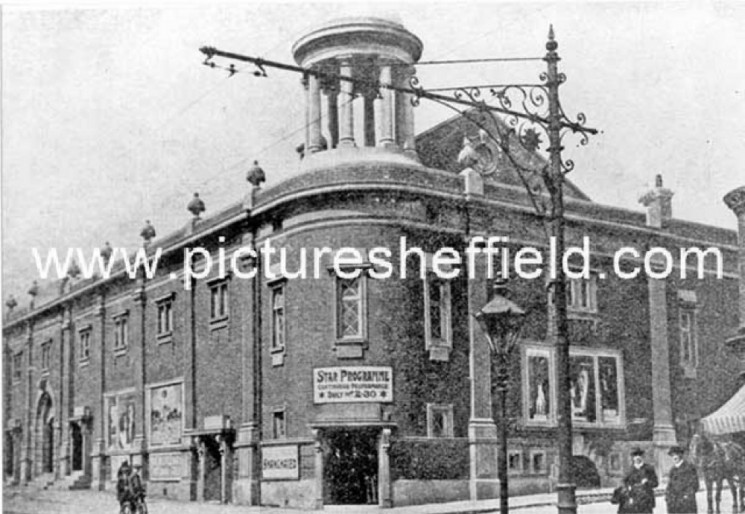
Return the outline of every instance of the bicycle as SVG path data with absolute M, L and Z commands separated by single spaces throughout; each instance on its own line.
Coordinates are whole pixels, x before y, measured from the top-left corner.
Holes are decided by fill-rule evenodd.
M 147 504 L 146 503 L 144 495 L 139 498 L 131 501 L 124 502 L 120 510 L 120 514 L 148 514 Z

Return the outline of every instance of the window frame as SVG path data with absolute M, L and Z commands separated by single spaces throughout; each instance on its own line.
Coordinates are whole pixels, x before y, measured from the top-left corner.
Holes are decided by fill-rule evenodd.
M 453 404 L 427 403 L 426 407 L 427 423 L 427 437 L 433 439 L 437 439 L 454 438 L 454 427 Z M 435 414 L 443 414 L 443 418 L 445 422 L 444 435 L 435 435 Z
M 270 288 L 271 302 L 271 341 L 270 348 L 272 352 L 282 352 L 286 350 L 287 332 L 286 286 L 285 282 L 280 282 L 275 284 Z M 277 307 L 277 297 L 281 296 L 281 306 Z M 281 328 L 278 330 L 278 318 L 281 319 Z M 280 338 L 282 344 L 276 344 Z
M 334 274 L 334 332 L 336 342 L 340 344 L 349 343 L 362 343 L 367 341 L 367 273 L 360 267 L 353 267 L 351 268 L 342 268 L 345 272 L 359 270 L 357 277 L 353 278 L 347 278 Z M 344 335 L 344 331 L 342 327 L 344 301 L 341 290 L 342 284 L 346 281 L 358 281 L 358 290 L 356 302 L 358 308 L 357 315 L 359 328 L 357 334 L 351 335 Z
M 593 371 L 590 384 L 594 389 L 594 421 L 588 421 L 572 416 L 572 422 L 574 426 L 585 428 L 612 428 L 623 429 L 626 425 L 624 363 L 622 351 L 610 348 L 597 348 L 572 346 L 569 350 L 571 360 L 578 357 L 588 357 L 592 359 Z M 556 351 L 552 346 L 539 343 L 524 343 L 521 350 L 523 391 L 522 407 L 523 411 L 523 424 L 527 427 L 554 427 L 557 423 L 556 411 L 557 399 L 555 368 Z M 549 385 L 551 389 L 549 396 L 550 410 L 546 420 L 531 420 L 529 416 L 530 408 L 529 401 L 531 397 L 529 378 L 528 359 L 530 355 L 540 355 L 548 358 L 549 370 Z M 615 362 L 615 389 L 617 397 L 617 413 L 613 418 L 607 416 L 602 404 L 603 398 L 601 390 L 600 363 L 600 358 L 612 358 Z
M 50 370 L 51 364 L 51 357 L 52 339 L 48 339 L 41 344 L 40 367 L 42 374 L 48 374 Z
M 23 370 L 23 351 L 21 350 L 13 354 L 13 363 L 12 379 L 13 383 L 18 383 L 22 380 Z
M 272 435 L 273 439 L 278 440 L 282 440 L 287 439 L 287 409 L 284 407 L 280 408 L 276 408 L 272 410 Z M 281 422 L 279 425 L 277 422 L 279 419 Z
M 155 300 L 156 312 L 156 336 L 158 340 L 170 340 L 173 334 L 173 313 L 175 297 L 175 293 L 170 293 Z M 168 315 L 165 318 L 165 326 L 163 326 L 164 312 Z
M 589 278 L 566 278 L 567 305 L 567 310 L 572 313 L 591 314 L 598 314 L 597 301 L 597 283 L 598 273 L 591 270 Z M 582 302 L 583 294 L 583 289 L 586 302 Z
M 698 315 L 698 311 L 695 305 L 683 304 L 679 308 L 678 322 L 679 344 L 678 346 L 680 366 L 689 370 L 694 371 L 698 368 L 699 364 L 698 333 L 698 325 L 697 321 Z M 684 350 L 687 346 L 689 357 L 684 359 Z M 687 327 L 684 328 L 683 321 L 687 317 Z
M 114 337 L 113 350 L 115 354 L 121 354 L 127 352 L 129 345 L 129 312 L 126 311 L 113 317 L 114 331 Z
M 90 362 L 91 354 L 91 347 L 92 329 L 91 325 L 86 327 L 82 328 L 78 331 L 78 347 L 80 352 L 79 359 L 78 359 L 81 365 L 85 365 Z
M 227 277 L 215 280 L 208 283 L 209 289 L 209 316 L 210 323 L 221 323 L 227 321 L 230 316 L 230 300 L 229 281 Z

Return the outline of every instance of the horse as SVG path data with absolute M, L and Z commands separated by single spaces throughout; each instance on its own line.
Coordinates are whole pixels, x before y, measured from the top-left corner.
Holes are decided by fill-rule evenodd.
M 715 499 L 716 503 L 716 513 L 720 513 L 721 492 L 723 480 L 727 480 L 732 493 L 734 513 L 745 511 L 745 499 L 742 495 L 745 491 L 745 449 L 735 442 L 724 440 L 716 440 L 697 433 L 691 439 L 689 450 L 689 455 L 704 478 L 707 492 L 707 505 L 709 514 L 714 512 L 712 505 L 712 493 L 713 485 L 716 485 Z M 738 504 L 738 483 L 739 482 L 740 501 Z

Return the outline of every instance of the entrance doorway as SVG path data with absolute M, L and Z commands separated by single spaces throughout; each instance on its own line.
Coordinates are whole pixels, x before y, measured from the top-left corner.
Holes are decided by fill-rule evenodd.
M 204 459 L 205 457 L 204 472 L 204 500 L 222 502 L 222 466 L 220 448 L 219 442 L 216 441 L 214 437 L 204 437 L 205 450 Z
M 324 430 L 324 438 L 328 445 L 324 457 L 323 469 L 324 493 L 324 504 L 377 504 L 377 490 L 378 458 L 377 441 L 379 430 L 372 428 L 335 428 Z
M 80 425 L 76 422 L 71 422 L 71 429 L 72 453 L 72 471 L 83 471 L 83 439 Z
M 42 473 L 50 473 L 54 471 L 54 437 L 53 418 L 51 418 L 42 426 Z

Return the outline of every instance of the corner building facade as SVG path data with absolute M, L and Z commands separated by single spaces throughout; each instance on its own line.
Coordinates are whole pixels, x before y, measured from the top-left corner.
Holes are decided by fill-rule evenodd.
M 423 47 L 420 40 L 398 23 L 373 17 L 333 21 L 301 38 L 292 49 L 298 64 L 342 79 L 305 78 L 306 131 L 299 174 L 271 188 L 251 187 L 241 201 L 206 219 L 194 218 L 181 230 L 146 246 L 150 253 L 163 249 L 156 276 L 130 279 L 120 267 L 109 279 L 67 280 L 32 295 L 32 304 L 9 313 L 4 327 L 5 475 L 14 482 L 41 480 L 60 485 L 115 490 L 116 471 L 124 460 L 142 464 L 150 495 L 192 500 L 321 508 L 329 504 L 395 505 L 497 497 L 497 423 L 509 422 L 508 461 L 512 493 L 548 492 L 557 486 L 555 336 L 547 329 L 552 310 L 544 278 L 510 280 L 511 298 L 529 313 L 511 364 L 508 420 L 495 419 L 488 342 L 472 317 L 489 299 L 492 282 L 485 257 L 477 257 L 472 278 L 464 265 L 451 267 L 451 279 L 434 273 L 433 256 L 443 247 L 464 255 L 473 237 L 503 236 L 512 255 L 525 245 L 549 251 L 540 221 L 508 161 L 464 119 L 453 119 L 415 137 L 412 102 L 406 93 L 365 88 L 364 81 L 406 86 Z M 594 204 L 571 183 L 566 183 L 567 243 L 581 247 L 583 235 L 591 239 L 589 278 L 570 280 L 569 298 L 575 479 L 579 486 L 614 485 L 627 469 L 629 447 L 644 446 L 662 473 L 670 445 L 685 444 L 696 421 L 726 400 L 737 385 L 737 365 L 724 349 L 724 341 L 738 324 L 738 246 L 735 232 L 672 219 L 671 192 L 660 183 L 643 199 L 647 214 Z M 611 273 L 614 252 L 625 245 L 639 249 L 639 255 L 622 258 L 624 270 L 641 265 L 644 251 L 659 246 L 676 255 L 681 247 L 720 248 L 724 277 L 706 260 L 704 279 L 679 277 L 621 279 Z M 227 275 L 198 255 L 191 263 L 201 278 L 183 280 L 185 249 L 199 247 L 235 266 Z M 256 258 L 244 249 L 267 245 L 287 251 L 286 267 L 280 271 L 277 256 Z M 367 253 L 378 247 L 388 248 L 394 276 L 381 279 L 385 267 Z M 356 248 L 364 259 L 333 267 L 341 248 Z M 459 164 L 464 139 L 485 158 Z M 315 264 L 313 249 L 329 248 Z M 307 278 L 291 277 L 299 269 L 307 270 Z M 401 256 L 403 239 L 410 254 Z

